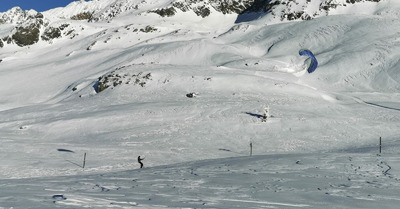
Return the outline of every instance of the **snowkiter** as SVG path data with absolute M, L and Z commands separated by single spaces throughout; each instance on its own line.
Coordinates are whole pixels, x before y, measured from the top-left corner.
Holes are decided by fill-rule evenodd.
M 141 158 L 139 155 L 138 158 L 138 163 L 140 164 L 140 168 L 143 168 L 143 165 L 142 160 L 144 160 L 144 158 Z

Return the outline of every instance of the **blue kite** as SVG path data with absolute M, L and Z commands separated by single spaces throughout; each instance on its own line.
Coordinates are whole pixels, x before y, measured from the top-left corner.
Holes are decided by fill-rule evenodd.
M 308 56 L 311 60 L 311 62 L 308 68 L 307 69 L 308 73 L 311 73 L 315 71 L 315 70 L 318 66 L 318 62 L 314 55 L 310 50 L 304 49 L 299 51 L 299 55 L 304 56 Z

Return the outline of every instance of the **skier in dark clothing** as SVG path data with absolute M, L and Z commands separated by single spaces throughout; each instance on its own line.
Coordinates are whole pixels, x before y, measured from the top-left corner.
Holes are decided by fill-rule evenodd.
M 140 156 L 138 156 L 138 163 L 140 164 L 140 168 L 143 168 L 143 165 L 142 160 L 144 160 L 144 158 L 140 158 Z

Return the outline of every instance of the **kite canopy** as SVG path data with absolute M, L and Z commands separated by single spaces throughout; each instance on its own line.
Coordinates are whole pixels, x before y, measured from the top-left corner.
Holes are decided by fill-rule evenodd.
M 299 55 L 304 56 L 308 56 L 311 61 L 311 62 L 308 68 L 307 69 L 308 73 L 310 73 L 314 72 L 318 65 L 318 62 L 314 55 L 310 50 L 304 49 L 299 51 Z

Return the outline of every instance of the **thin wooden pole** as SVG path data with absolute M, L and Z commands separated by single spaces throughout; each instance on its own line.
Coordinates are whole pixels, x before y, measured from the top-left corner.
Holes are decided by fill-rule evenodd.
M 252 156 L 252 143 L 250 143 L 250 156 Z
M 380 140 L 379 144 L 380 142 L 379 147 L 379 152 L 381 155 L 382 149 L 382 139 L 380 136 Z
M 85 168 L 86 160 L 86 151 L 84 154 L 83 164 L 82 168 Z

